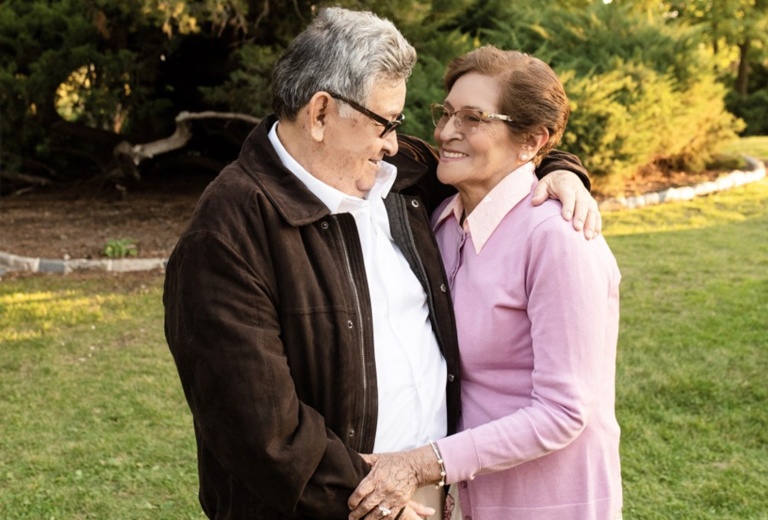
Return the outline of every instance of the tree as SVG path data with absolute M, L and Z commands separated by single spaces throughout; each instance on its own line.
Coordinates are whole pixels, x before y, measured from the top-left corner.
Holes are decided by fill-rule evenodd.
M 727 53 L 729 47 L 738 49 L 738 59 L 735 89 L 740 96 L 748 95 L 749 76 L 751 65 L 768 51 L 768 0 L 689 0 L 681 2 L 670 2 L 668 9 L 670 13 L 691 24 L 702 24 L 706 29 L 703 34 L 709 41 L 715 54 L 723 52 Z

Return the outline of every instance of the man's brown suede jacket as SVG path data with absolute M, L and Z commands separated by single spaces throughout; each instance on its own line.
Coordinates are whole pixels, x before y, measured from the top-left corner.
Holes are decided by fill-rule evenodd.
M 347 499 L 369 469 L 358 453 L 371 453 L 375 436 L 378 400 L 370 302 L 360 243 L 352 215 L 332 213 L 283 165 L 266 137 L 276 118 L 270 117 L 257 126 L 246 140 L 238 160 L 226 167 L 204 192 L 190 222 L 169 259 L 164 294 L 166 335 L 191 412 L 197 441 L 201 505 L 210 519 L 343 519 L 348 516 Z M 459 366 L 455 324 L 440 255 L 429 226 L 429 211 L 451 192 L 435 179 L 436 156 L 429 146 L 416 138 L 399 136 L 400 153 L 389 160 L 398 167 L 398 178 L 386 201 L 393 237 L 426 291 L 433 327 L 448 368 L 448 430 L 453 433 L 459 413 Z M 556 151 L 545 161 L 542 172 L 560 168 L 578 171 L 586 182 L 586 175 L 575 157 Z

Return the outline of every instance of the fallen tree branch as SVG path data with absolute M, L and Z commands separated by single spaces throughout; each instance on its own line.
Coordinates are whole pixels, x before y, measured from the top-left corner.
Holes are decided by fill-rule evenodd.
M 134 166 L 138 166 L 143 160 L 152 158 L 157 155 L 179 149 L 185 146 L 192 137 L 192 131 L 189 123 L 194 120 L 205 119 L 236 119 L 258 124 L 262 119 L 245 114 L 209 111 L 193 113 L 184 111 L 175 118 L 176 124 L 176 130 L 172 135 L 166 138 L 147 143 L 132 146 L 125 141 L 117 145 L 114 150 L 115 156 L 119 158 L 126 157 L 130 159 Z
M 18 173 L 13 173 L 0 171 L 0 179 L 12 181 L 17 181 L 22 183 L 34 185 L 39 186 L 46 186 L 51 184 L 51 180 L 47 178 L 34 175 Z

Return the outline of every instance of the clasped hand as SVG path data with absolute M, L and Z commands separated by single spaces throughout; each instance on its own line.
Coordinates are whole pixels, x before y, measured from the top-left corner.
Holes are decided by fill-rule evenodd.
M 382 518 L 392 520 L 417 520 L 435 513 L 434 509 L 410 500 L 420 485 L 418 466 L 409 451 L 383 454 L 361 455 L 372 467 L 368 475 L 364 478 L 348 500 L 348 505 L 351 511 L 349 519 L 381 520 Z

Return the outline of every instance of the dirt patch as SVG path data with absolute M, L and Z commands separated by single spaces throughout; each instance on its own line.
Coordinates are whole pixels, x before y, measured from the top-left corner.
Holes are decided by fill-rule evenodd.
M 106 258 L 104 251 L 109 242 L 116 240 L 135 245 L 138 258 L 165 258 L 170 254 L 194 209 L 196 202 L 210 178 L 191 177 L 184 179 L 155 181 L 126 192 L 111 189 L 77 188 L 31 192 L 21 195 L 0 198 L 0 251 L 33 258 L 62 259 L 76 258 L 95 259 Z

